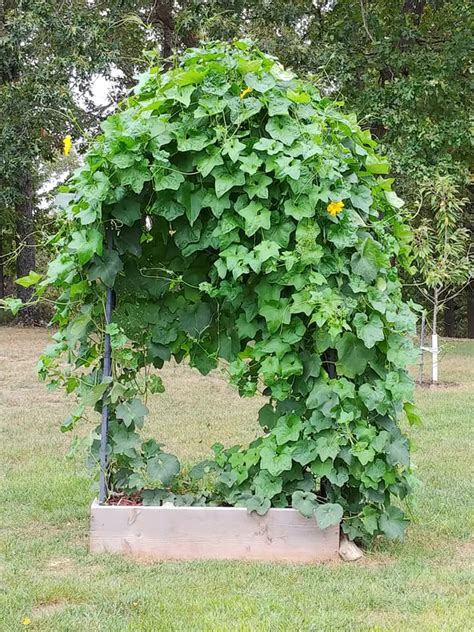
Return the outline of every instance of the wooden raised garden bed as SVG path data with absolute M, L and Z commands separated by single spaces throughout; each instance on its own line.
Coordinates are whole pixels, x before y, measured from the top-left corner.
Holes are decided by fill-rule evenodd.
M 220 559 L 278 561 L 309 563 L 337 559 L 339 546 L 339 525 L 321 530 L 314 519 L 308 519 L 293 509 L 272 508 L 263 517 L 244 508 L 227 507 L 119 506 L 100 505 L 95 501 L 91 508 L 90 550 L 97 553 L 106 552 L 119 553 L 162 560 L 193 560 Z

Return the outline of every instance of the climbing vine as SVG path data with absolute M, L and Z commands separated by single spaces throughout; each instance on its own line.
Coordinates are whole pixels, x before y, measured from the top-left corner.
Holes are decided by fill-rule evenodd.
M 215 503 L 243 506 L 262 514 L 272 507 L 294 507 L 323 527 L 340 522 L 350 538 L 379 534 L 401 538 L 408 521 L 393 499 L 403 499 L 411 489 L 409 442 L 397 424 L 403 409 L 412 423 L 417 420 L 412 401 L 412 383 L 404 367 L 415 358 L 410 338 L 416 324 L 412 307 L 402 301 L 399 268 L 409 268 L 409 231 L 400 218 L 401 201 L 391 189 L 387 162 L 375 153 L 375 141 L 330 99 L 245 41 L 230 45 L 214 43 L 184 52 L 175 67 L 164 73 L 157 66 L 142 75 L 128 100 L 102 124 L 102 133 L 92 145 L 81 168 L 59 195 L 63 226 L 50 242 L 57 253 L 45 277 L 31 279 L 40 295 L 51 284 L 59 289 L 54 320 L 59 329 L 38 363 L 40 376 L 77 394 L 78 404 L 62 426 L 69 431 L 92 408 L 99 412 L 106 401 L 110 413 L 107 481 L 110 490 L 141 494 L 144 503 Z M 146 394 L 163 392 L 158 370 L 170 359 L 186 360 L 204 375 L 224 362 L 231 381 L 245 397 L 261 391 L 268 399 L 258 415 L 263 434 L 249 446 L 214 446 L 214 457 L 192 468 L 189 482 L 177 485 L 180 464 L 154 440 L 141 441 L 140 432 L 147 414 Z M 112 337 L 113 377 L 102 377 L 104 333 Z M 104 323 L 105 287 L 113 288 L 115 302 L 112 323 Z M 99 435 L 90 438 L 90 462 L 98 462 Z M 213 484 L 204 488 L 194 482 L 205 475 Z M 106 233 L 112 233 L 113 248 L 107 248 Z

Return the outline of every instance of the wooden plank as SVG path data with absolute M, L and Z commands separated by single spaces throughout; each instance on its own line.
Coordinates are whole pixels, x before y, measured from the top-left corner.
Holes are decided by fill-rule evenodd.
M 201 507 L 100 506 L 94 501 L 91 511 L 90 551 L 95 552 L 114 552 L 163 560 L 229 559 L 300 562 L 308 563 L 338 558 L 339 530 L 338 525 L 320 530 L 315 520 L 307 519 L 293 509 L 272 508 L 263 516 L 259 516 L 254 512 L 249 514 L 245 508 Z

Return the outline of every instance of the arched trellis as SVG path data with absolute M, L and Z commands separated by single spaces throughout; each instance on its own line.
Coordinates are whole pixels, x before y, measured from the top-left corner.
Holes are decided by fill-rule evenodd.
M 351 538 L 374 533 L 401 534 L 406 523 L 401 510 L 391 504 L 391 496 L 405 497 L 410 488 L 408 441 L 396 423 L 403 409 L 414 420 L 411 383 L 404 368 L 412 353 L 413 312 L 402 298 L 397 266 L 407 266 L 409 235 L 400 215 L 401 201 L 392 191 L 385 160 L 375 153 L 373 139 L 311 84 L 300 80 L 247 42 L 231 45 L 215 43 L 185 52 L 176 67 L 163 74 L 156 67 L 144 74 L 129 101 L 102 124 L 103 134 L 90 149 L 84 165 L 63 195 L 65 225 L 57 238 L 58 258 L 51 264 L 46 281 L 62 289 L 55 316 L 60 329 L 54 349 L 43 356 L 41 372 L 60 381 L 56 359 L 66 349 L 72 358 L 73 371 L 90 370 L 86 378 L 67 378 L 79 395 L 79 407 L 65 425 L 73 428 L 89 404 L 101 410 L 100 440 L 92 440 L 92 453 L 100 462 L 100 502 L 105 502 L 110 485 L 127 493 L 143 490 L 150 503 L 176 497 L 173 486 L 179 477 L 179 463 L 153 440 L 142 442 L 139 433 L 147 411 L 141 393 L 163 390 L 158 375 L 141 377 L 141 370 L 150 364 L 159 369 L 170 358 L 186 358 L 205 375 L 223 359 L 228 362 L 230 379 L 246 397 L 261 389 L 270 401 L 259 412 L 263 435 L 248 447 L 226 450 L 217 447 L 214 459 L 198 466 L 193 473 L 212 472 L 216 487 L 191 501 L 243 505 L 262 514 L 271 506 L 291 506 L 330 525 L 344 517 L 343 528 Z

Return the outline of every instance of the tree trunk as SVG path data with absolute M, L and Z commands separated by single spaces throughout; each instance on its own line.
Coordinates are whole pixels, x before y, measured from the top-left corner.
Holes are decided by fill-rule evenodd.
M 19 249 L 18 255 L 16 261 L 16 274 L 17 278 L 28 275 L 30 271 L 34 270 L 36 261 L 35 252 L 34 218 L 33 211 L 33 187 L 32 178 L 30 173 L 25 173 L 21 179 L 18 190 L 22 192 L 22 198 L 15 206 L 16 220 L 17 242 Z M 27 288 L 17 285 L 16 290 L 17 297 L 25 303 L 31 300 L 34 292 L 33 287 Z M 18 320 L 25 324 L 34 324 L 34 309 L 28 308 L 19 312 Z
M 438 333 L 437 330 L 438 321 L 439 301 L 439 289 L 435 287 L 434 291 L 433 300 L 433 306 L 432 329 L 432 334 L 434 335 Z
M 162 39 L 161 44 L 161 55 L 164 60 L 164 66 L 169 66 L 170 62 L 168 61 L 173 52 L 175 22 L 173 14 L 173 0 L 155 0 L 151 13 L 150 20 L 152 24 L 161 26 Z
M 179 33 L 179 39 L 176 30 L 176 24 L 173 10 L 174 4 L 174 0 L 155 0 L 150 15 L 150 21 L 154 26 L 159 25 L 161 28 L 161 54 L 164 61 L 163 66 L 167 69 L 171 64 L 171 57 L 176 47 L 180 41 L 187 48 L 196 46 L 198 39 L 195 33 L 190 31 Z
M 474 338 L 474 281 L 471 281 L 467 289 L 467 334 L 468 338 Z
M 403 13 L 412 15 L 414 20 L 415 24 L 419 25 L 422 15 L 424 9 L 426 4 L 426 0 L 405 0 L 404 4 L 402 9 Z
M 5 285 L 4 266 L 4 262 L 3 258 L 4 254 L 3 249 L 3 241 L 1 235 L 0 236 L 0 299 L 3 299 L 5 296 Z

